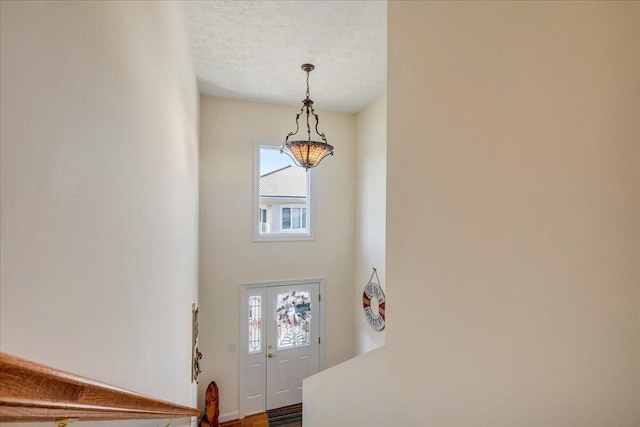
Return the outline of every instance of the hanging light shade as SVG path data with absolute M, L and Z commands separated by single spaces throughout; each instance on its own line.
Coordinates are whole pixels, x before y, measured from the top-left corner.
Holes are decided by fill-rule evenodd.
M 313 102 L 310 98 L 309 83 L 309 74 L 315 67 L 311 64 L 304 64 L 300 67 L 307 73 L 306 83 L 307 83 L 306 97 L 302 102 L 303 105 L 300 111 L 296 116 L 296 128 L 295 132 L 290 132 L 286 137 L 285 142 L 281 145 L 280 152 L 290 156 L 297 166 L 305 168 L 307 170 L 318 165 L 322 159 L 329 155 L 333 155 L 333 146 L 327 143 L 324 133 L 319 133 L 318 128 L 319 117 L 315 112 L 313 106 Z M 307 140 L 288 140 L 299 132 L 299 118 L 302 114 L 306 114 L 306 122 Z M 320 137 L 322 141 L 313 141 L 311 138 L 312 127 L 310 123 L 310 118 L 311 114 L 315 119 L 314 131 Z

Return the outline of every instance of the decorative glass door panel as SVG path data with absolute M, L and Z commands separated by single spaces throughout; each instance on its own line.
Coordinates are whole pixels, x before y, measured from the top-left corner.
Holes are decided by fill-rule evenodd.
M 267 410 L 295 404 L 302 402 L 302 379 L 319 372 L 319 283 L 309 283 L 307 284 L 267 287 L 267 298 L 266 311 L 263 318 L 266 323 L 267 367 Z
M 262 295 L 251 295 L 248 299 L 248 306 L 249 310 L 248 317 L 248 352 L 251 354 L 256 353 L 260 353 L 262 350 Z
M 276 340 L 278 350 L 289 348 L 310 345 L 311 302 L 310 292 L 299 291 L 294 289 L 290 292 L 277 294 L 276 319 L 276 331 L 277 335 Z

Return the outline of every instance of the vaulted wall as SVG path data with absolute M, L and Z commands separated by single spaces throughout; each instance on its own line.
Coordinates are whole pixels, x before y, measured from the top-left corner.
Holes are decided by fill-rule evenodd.
M 632 2 L 474 2 L 389 2 L 387 121 L 386 282 L 387 312 L 386 345 L 304 381 L 304 426 L 348 425 L 353 426 L 637 426 L 640 422 L 639 322 L 640 280 L 640 141 L 640 4 Z
M 1 116 L 1 224 L 0 347 L 6 352 L 148 395 L 195 407 L 197 389 L 190 379 L 191 351 L 191 304 L 197 302 L 198 270 L 198 95 L 181 5 L 170 2 L 1 2 L 0 112 Z M 109 423 L 109 425 L 158 425 L 158 421 Z M 175 420 L 174 425 L 189 425 L 189 419 Z
M 387 265 L 388 326 L 387 331 L 387 376 L 395 382 L 394 418 L 398 425 L 497 426 L 638 426 L 640 340 L 638 317 L 640 294 L 640 142 L 640 4 L 636 2 L 457 2 L 389 2 Z
M 386 119 L 387 96 L 384 94 L 356 115 L 356 159 L 355 168 L 356 172 L 355 241 L 355 275 L 354 286 L 355 302 L 354 307 L 355 321 L 355 354 L 361 354 L 383 345 L 385 341 L 385 331 L 376 331 L 368 324 L 363 311 L 362 298 L 364 287 L 372 275 L 374 267 L 377 272 L 377 277 L 383 290 L 386 286 L 386 164 L 387 123 Z
M 221 419 L 237 418 L 239 407 L 239 351 L 229 351 L 229 343 L 239 347 L 239 332 L 240 285 L 245 283 L 270 282 L 323 277 L 326 281 L 326 293 L 322 300 L 325 305 L 325 347 L 326 367 L 332 366 L 352 357 L 354 349 L 353 286 L 354 275 L 355 115 L 318 111 L 321 119 L 321 129 L 335 148 L 335 156 L 326 158 L 312 173 L 314 237 L 312 241 L 274 242 L 253 242 L 253 165 L 255 142 L 279 145 L 295 123 L 296 108 L 213 97 L 201 96 L 200 147 L 200 286 L 202 350 L 204 354 L 202 380 L 198 391 L 202 401 L 208 381 L 215 380 L 220 389 Z

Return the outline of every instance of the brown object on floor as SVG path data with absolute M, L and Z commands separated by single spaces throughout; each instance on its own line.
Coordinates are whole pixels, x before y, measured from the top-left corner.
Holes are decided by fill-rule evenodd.
M 209 385 L 206 391 L 205 400 L 205 413 L 201 419 L 198 427 L 220 427 L 220 424 L 218 420 L 219 416 L 219 391 L 216 383 L 213 380 Z

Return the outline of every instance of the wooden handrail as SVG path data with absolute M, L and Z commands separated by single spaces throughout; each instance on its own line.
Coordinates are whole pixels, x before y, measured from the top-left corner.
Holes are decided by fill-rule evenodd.
M 0 422 L 53 421 L 63 419 L 98 420 L 139 419 L 157 419 L 195 417 L 200 415 L 200 410 L 152 398 L 26 360 L 4 353 L 0 353 Z

